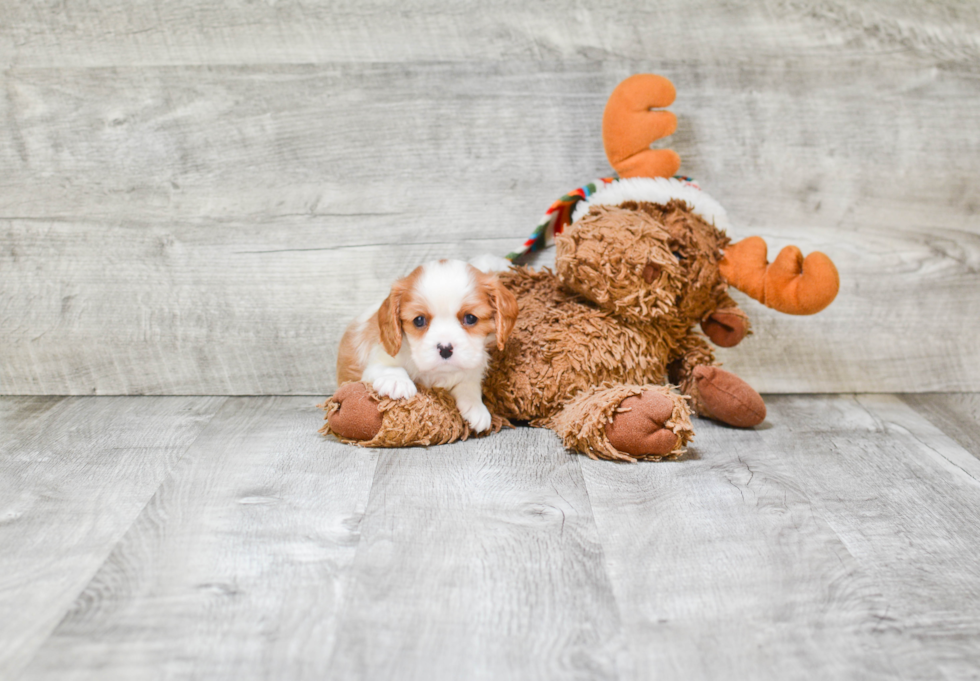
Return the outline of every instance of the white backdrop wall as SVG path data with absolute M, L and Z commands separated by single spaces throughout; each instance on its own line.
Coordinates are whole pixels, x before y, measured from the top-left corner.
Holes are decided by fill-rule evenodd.
M 0 4 L 0 394 L 329 394 L 334 388 L 335 346 L 348 319 L 382 296 L 392 280 L 426 259 L 510 252 L 558 195 L 609 171 L 598 130 L 604 101 L 617 82 L 634 72 L 659 72 L 675 81 L 679 130 L 668 142 L 683 157 L 682 169 L 727 207 L 737 238 L 759 233 L 775 250 L 788 243 L 828 253 L 840 268 L 842 286 L 837 302 L 815 318 L 784 317 L 742 297 L 756 332 L 735 349 L 719 353 L 727 366 L 764 392 L 976 391 L 980 389 L 980 17 L 978 3 L 758 2 L 743 8 L 720 2 L 321 2 L 89 2 Z

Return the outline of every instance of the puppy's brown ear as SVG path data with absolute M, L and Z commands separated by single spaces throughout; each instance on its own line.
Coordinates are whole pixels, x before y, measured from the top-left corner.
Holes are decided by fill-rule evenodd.
M 386 352 L 393 357 L 399 353 L 402 342 L 402 328 L 400 315 L 401 301 L 405 288 L 400 280 L 393 286 L 389 295 L 378 310 L 378 319 L 380 339 Z
M 503 350 L 506 342 L 511 333 L 516 322 L 519 310 L 517 300 L 513 293 L 509 290 L 495 277 L 490 277 L 486 283 L 488 293 L 494 313 L 496 343 L 499 350 Z

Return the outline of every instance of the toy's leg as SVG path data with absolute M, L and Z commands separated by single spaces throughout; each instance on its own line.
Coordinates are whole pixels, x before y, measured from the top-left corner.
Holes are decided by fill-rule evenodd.
M 668 377 L 671 382 L 679 386 L 682 393 L 691 397 L 694 413 L 737 427 L 752 427 L 762 422 L 766 415 L 765 403 L 757 392 L 738 376 L 716 366 L 711 348 L 703 338 L 690 333 L 682 342 L 673 360 L 668 366 Z
M 449 392 L 441 389 L 421 389 L 410 399 L 392 399 L 378 395 L 368 384 L 358 383 L 346 383 L 320 407 L 326 411 L 326 423 L 320 431 L 325 435 L 333 435 L 345 442 L 368 447 L 400 447 L 437 445 L 464 439 L 474 435 L 456 407 L 455 400 Z M 490 432 L 496 432 L 509 423 L 494 415 Z
M 682 447 L 694 437 L 686 398 L 664 386 L 608 385 L 603 387 L 594 387 L 578 394 L 557 413 L 532 425 L 544 426 L 558 433 L 567 447 L 585 453 L 590 457 L 626 461 L 672 458 L 683 452 Z

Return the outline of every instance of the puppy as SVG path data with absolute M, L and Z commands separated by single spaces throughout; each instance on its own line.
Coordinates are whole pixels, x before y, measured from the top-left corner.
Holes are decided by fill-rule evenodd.
M 416 385 L 449 389 L 461 414 L 474 431 L 481 432 L 491 427 L 491 416 L 482 400 L 482 381 L 489 357 L 488 349 L 494 342 L 501 351 L 517 319 L 518 307 L 515 296 L 500 283 L 496 276 L 459 260 L 439 260 L 422 265 L 392 286 L 390 294 L 380 306 L 367 311 L 347 328 L 340 345 L 337 367 L 338 385 L 350 381 L 370 382 L 379 394 L 396 399 L 413 397 L 417 392 Z

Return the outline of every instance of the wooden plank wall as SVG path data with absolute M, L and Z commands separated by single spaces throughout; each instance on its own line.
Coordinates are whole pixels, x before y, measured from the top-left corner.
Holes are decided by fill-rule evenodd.
M 635 3 L 617 0 L 582 3 L 375 1 L 227 3 L 90 1 L 0 4 L 0 394 L 326 394 L 334 389 L 335 347 L 344 324 L 363 307 L 381 298 L 391 280 L 426 259 L 508 252 L 559 194 L 608 171 L 598 133 L 604 99 L 619 80 L 635 72 L 655 71 L 675 80 L 679 131 L 669 142 L 684 158 L 683 170 L 726 206 L 736 226 L 733 237 L 762 234 L 774 249 L 790 243 L 827 252 L 839 264 L 843 288 L 835 305 L 815 319 L 782 316 L 745 301 L 757 334 L 722 356 L 728 366 L 763 391 L 980 391 L 980 139 L 980 10 L 975 2 L 764 1 L 740 6 L 714 1 Z

